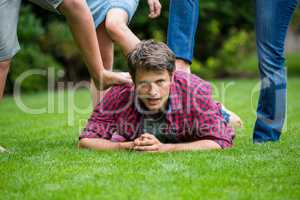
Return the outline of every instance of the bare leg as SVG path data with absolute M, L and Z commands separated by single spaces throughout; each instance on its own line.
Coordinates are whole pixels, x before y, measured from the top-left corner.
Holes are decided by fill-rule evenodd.
M 133 50 L 140 41 L 130 30 L 127 25 L 128 20 L 128 16 L 126 12 L 122 9 L 116 8 L 112 8 L 108 13 L 105 21 L 105 25 L 101 24 L 97 29 L 97 35 L 99 43 L 99 46 L 103 60 L 104 65 L 107 70 L 111 70 L 113 65 L 113 41 L 120 45 L 123 51 L 124 55 L 126 55 Z M 91 86 L 91 90 L 93 101 L 93 106 L 96 106 L 103 96 L 106 91 L 97 90 L 94 83 L 92 81 Z
M 9 69 L 11 60 L 6 60 L 4 61 L 0 61 L 0 100 L 2 99 L 4 92 L 5 85 L 7 76 Z
M 109 35 L 111 39 L 119 45 L 120 45 L 123 51 L 124 55 L 128 55 L 135 47 L 140 41 L 134 33 L 129 29 L 127 25 L 128 21 L 128 14 L 122 9 L 116 8 L 112 8 L 107 14 L 105 22 L 105 26 Z
M 74 38 L 82 53 L 85 61 L 88 67 L 89 72 L 92 78 L 95 82 L 98 88 L 107 88 L 114 84 L 118 84 L 130 82 L 131 80 L 121 74 L 109 72 L 104 69 L 97 38 L 95 29 L 92 17 L 87 5 L 85 1 L 79 0 L 64 0 L 58 9 L 66 18 L 69 25 Z
M 190 67 L 189 63 L 184 60 L 177 58 L 175 64 L 176 66 L 176 70 L 183 71 L 190 73 L 191 73 Z
M 108 13 L 105 20 L 105 28 L 102 24 L 97 29 L 97 34 L 99 42 L 99 45 L 104 65 L 107 70 L 111 70 L 113 63 L 113 41 L 120 45 L 123 51 L 124 55 L 126 55 L 133 50 L 140 41 L 131 30 L 127 27 L 128 20 L 128 16 L 126 12 L 122 9 L 116 8 L 112 8 Z M 100 91 L 96 89 L 93 83 L 91 85 L 91 89 L 93 100 L 94 107 L 101 99 L 105 93 L 105 91 Z
M 111 71 L 113 66 L 113 53 L 114 48 L 113 47 L 113 43 L 111 39 L 107 33 L 105 29 L 105 26 L 103 22 L 97 29 L 97 36 L 100 50 L 103 61 L 104 68 L 107 70 Z M 104 90 L 97 90 L 93 81 L 91 81 L 91 92 L 93 103 L 93 107 L 95 107 L 102 98 L 104 95 L 106 91 Z
M 3 96 L 6 80 L 9 69 L 10 64 L 10 60 L 5 60 L 7 61 L 1 61 L 0 64 L 0 102 Z M 0 144 L 0 153 L 2 153 L 6 151 Z
M 122 9 L 114 8 L 109 11 L 107 15 L 105 25 L 110 37 L 111 37 L 113 41 L 120 45 L 123 51 L 124 55 L 126 55 L 134 49 L 135 47 L 140 41 L 132 31 L 128 28 L 127 24 L 128 20 L 128 16 L 126 12 Z M 190 73 L 190 68 L 189 63 L 183 60 L 177 58 L 176 62 L 176 66 L 177 70 L 180 70 L 185 71 Z
M 98 42 L 101 54 L 103 60 L 103 64 L 105 69 L 111 71 L 113 67 L 114 55 L 114 47 L 113 42 L 106 31 L 104 23 L 102 23 L 97 29 L 97 34 Z

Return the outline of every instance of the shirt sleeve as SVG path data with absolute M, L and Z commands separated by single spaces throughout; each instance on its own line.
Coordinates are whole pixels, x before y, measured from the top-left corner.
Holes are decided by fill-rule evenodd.
M 127 103 L 124 99 L 126 95 L 122 95 L 122 91 L 123 87 L 119 86 L 115 86 L 110 89 L 105 95 L 99 104 L 95 108 L 92 113 L 85 127 L 79 136 L 79 140 L 83 138 L 100 138 L 115 141 L 124 141 L 126 138 L 119 138 L 122 136 L 114 136 L 117 130 L 117 122 L 116 120 L 121 108 Z

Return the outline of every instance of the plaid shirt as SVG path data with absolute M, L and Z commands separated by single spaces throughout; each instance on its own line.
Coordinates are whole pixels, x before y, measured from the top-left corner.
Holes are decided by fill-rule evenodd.
M 221 105 L 213 100 L 211 96 L 211 87 L 209 83 L 200 79 L 199 77 L 183 72 L 175 71 L 173 79 L 170 88 L 170 94 L 168 102 L 168 108 L 165 112 L 166 123 L 161 126 L 162 132 L 176 138 L 176 142 L 189 142 L 207 139 L 215 141 L 223 148 L 230 147 L 232 143 L 234 132 L 232 128 L 227 124 L 223 118 L 221 111 Z M 102 100 L 95 108 L 92 114 L 79 138 L 100 138 L 118 142 L 131 141 L 143 134 L 143 120 L 144 116 L 140 109 L 133 85 L 127 84 L 112 87 L 106 94 Z

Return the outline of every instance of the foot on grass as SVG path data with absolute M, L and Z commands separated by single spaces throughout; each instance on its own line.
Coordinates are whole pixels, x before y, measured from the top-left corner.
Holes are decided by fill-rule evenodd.
M 0 153 L 8 152 L 7 151 L 7 150 L 1 146 L 0 147 Z
M 191 73 L 191 69 L 189 68 L 191 68 L 189 63 L 185 61 L 180 59 L 176 59 L 175 65 L 176 67 L 176 71 L 183 71 L 189 73 Z
M 241 119 L 238 115 L 233 112 L 229 110 L 223 105 L 222 106 L 223 111 L 225 111 L 228 115 L 229 113 L 229 124 L 234 128 L 241 128 L 243 127 L 243 123 Z

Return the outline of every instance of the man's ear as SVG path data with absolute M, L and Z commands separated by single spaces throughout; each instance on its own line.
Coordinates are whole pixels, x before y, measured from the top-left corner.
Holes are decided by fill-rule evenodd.
M 174 81 L 174 77 L 175 71 L 174 71 L 170 73 L 169 72 L 170 77 L 170 81 L 173 82 Z
M 136 81 L 135 80 L 135 74 L 131 74 L 130 72 L 130 74 L 131 79 L 133 83 L 134 85 Z
M 133 77 L 131 78 L 134 85 L 136 85 L 136 82 L 135 77 Z

